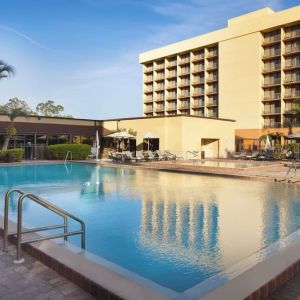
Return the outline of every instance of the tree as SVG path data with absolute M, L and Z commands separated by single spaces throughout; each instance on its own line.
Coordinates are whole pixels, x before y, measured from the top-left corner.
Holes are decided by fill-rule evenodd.
M 0 60 L 0 79 L 5 78 L 9 76 L 14 74 L 15 72 L 14 68 L 11 66 L 5 63 L 4 61 Z
M 15 119 L 22 116 L 27 117 L 31 112 L 30 108 L 29 107 L 25 101 L 20 100 L 17 98 L 12 98 L 14 99 L 9 99 L 9 100 L 6 104 L 2 105 L 0 105 L 0 113 L 5 114 L 9 117 L 10 121 L 10 125 L 6 128 L 6 134 L 2 150 L 6 150 L 8 146 L 10 139 L 17 133 L 17 129 L 15 128 L 14 123 Z
M 65 111 L 64 110 L 64 107 L 61 105 L 56 105 L 54 101 L 53 100 L 49 100 L 43 103 L 39 103 L 36 108 L 37 113 L 44 116 L 61 116 L 61 112 Z
M 292 134 L 292 129 L 293 127 L 297 127 L 299 126 L 300 118 L 300 98 L 296 98 L 293 102 L 292 105 L 292 109 L 291 109 L 288 111 L 290 115 L 289 119 L 286 119 L 285 122 L 285 126 L 289 128 L 289 134 Z

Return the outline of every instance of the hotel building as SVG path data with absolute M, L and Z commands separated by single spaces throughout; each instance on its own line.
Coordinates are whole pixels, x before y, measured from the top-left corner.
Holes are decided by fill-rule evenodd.
M 145 117 L 156 116 L 189 115 L 212 118 L 224 118 L 236 120 L 236 136 L 245 140 L 255 140 L 264 134 L 271 132 L 281 132 L 286 135 L 289 126 L 300 127 L 291 113 L 295 100 L 300 98 L 300 5 L 286 10 L 275 12 L 269 8 L 266 8 L 228 20 L 228 27 L 173 44 L 140 54 L 140 62 L 143 66 L 143 112 Z

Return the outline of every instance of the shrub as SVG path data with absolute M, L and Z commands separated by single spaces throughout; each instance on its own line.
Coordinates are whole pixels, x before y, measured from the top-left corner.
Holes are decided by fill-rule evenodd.
M 19 148 L 17 148 L 15 149 L 1 150 L 0 153 L 0 161 L 9 162 L 18 162 L 22 161 L 22 160 L 24 156 L 24 150 Z
M 49 159 L 60 160 L 61 160 L 65 159 L 67 152 L 70 151 L 72 152 L 72 158 L 75 160 L 84 160 L 91 152 L 91 146 L 86 144 L 59 144 L 55 145 L 51 145 L 48 147 Z

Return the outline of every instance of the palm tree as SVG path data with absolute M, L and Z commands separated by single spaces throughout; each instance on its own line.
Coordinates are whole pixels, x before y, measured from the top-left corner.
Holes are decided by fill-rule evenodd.
M 290 115 L 290 119 L 285 122 L 285 124 L 289 129 L 289 134 L 292 134 L 292 128 L 295 127 L 300 127 L 298 126 L 300 119 L 300 98 L 298 98 L 293 101 L 293 105 L 291 110 L 289 110 Z
M 6 64 L 4 61 L 0 60 L 0 79 L 5 78 L 9 76 L 14 74 L 15 72 L 14 68 L 10 65 Z
M 2 150 L 7 150 L 7 148 L 9 144 L 10 139 L 17 133 L 17 130 L 14 125 L 14 122 L 17 117 L 27 117 L 30 113 L 31 111 L 26 102 L 18 99 L 19 98 L 14 98 L 7 101 L 9 102 L 4 105 L 0 105 L 0 113 L 5 114 L 7 115 L 10 121 L 9 125 L 6 129 L 6 134 L 3 145 Z

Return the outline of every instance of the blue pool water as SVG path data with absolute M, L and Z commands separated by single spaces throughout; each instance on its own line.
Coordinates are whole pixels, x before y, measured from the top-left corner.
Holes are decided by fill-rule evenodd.
M 33 165 L 0 167 L 0 181 L 1 213 L 3 209 L 4 192 L 15 187 L 39 195 L 76 215 L 85 221 L 87 229 L 86 248 L 91 252 L 145 277 L 161 285 L 176 291 L 181 292 L 224 270 L 275 241 L 297 230 L 300 226 L 300 204 L 299 189 L 295 186 L 268 182 L 250 181 L 236 179 L 131 169 L 101 167 L 73 163 L 75 164 Z M 24 202 L 24 219 L 27 225 L 34 226 L 40 225 L 44 226 L 59 222 L 57 218 L 44 209 L 31 202 Z M 16 216 L 16 204 L 13 200 L 10 207 L 12 219 Z M 79 245 L 79 237 L 73 237 L 70 242 Z M 74 228 L 78 225 L 71 224 Z

